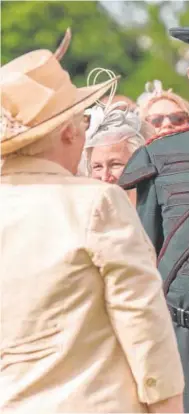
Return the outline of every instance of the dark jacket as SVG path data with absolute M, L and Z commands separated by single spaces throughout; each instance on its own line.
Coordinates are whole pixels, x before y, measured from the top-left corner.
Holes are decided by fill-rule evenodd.
M 152 143 L 136 151 L 128 163 L 119 181 L 120 186 L 126 189 L 137 188 L 137 208 L 139 215 L 144 227 L 156 249 L 158 260 L 158 267 L 164 282 L 164 288 L 174 323 L 180 352 L 184 369 L 186 382 L 185 393 L 185 410 L 189 413 L 189 131 L 185 131 L 153 141 Z M 186 321 L 188 325 L 188 330 L 186 327 Z M 183 314 L 185 319 L 183 322 Z

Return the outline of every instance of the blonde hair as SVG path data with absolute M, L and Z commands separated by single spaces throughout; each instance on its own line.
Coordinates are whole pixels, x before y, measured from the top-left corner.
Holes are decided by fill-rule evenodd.
M 176 94 L 172 92 L 172 89 L 166 90 L 168 91 L 163 90 L 162 82 L 158 80 L 154 80 L 153 82 L 147 82 L 145 85 L 145 92 L 141 95 L 138 97 L 137 102 L 139 109 L 139 113 L 143 120 L 148 114 L 148 112 L 151 106 L 156 102 L 163 99 L 171 101 L 178 105 L 182 111 L 189 113 L 189 102 L 187 101 L 183 98 Z

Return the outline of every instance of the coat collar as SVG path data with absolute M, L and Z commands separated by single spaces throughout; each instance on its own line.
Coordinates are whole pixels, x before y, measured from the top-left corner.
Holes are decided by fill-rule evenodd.
M 64 176 L 72 176 L 72 174 L 67 170 L 58 164 L 54 162 L 31 156 L 15 156 L 13 157 L 9 157 L 2 163 L 1 174 L 2 175 L 11 175 L 15 173 L 39 173 L 56 174 L 60 174 Z

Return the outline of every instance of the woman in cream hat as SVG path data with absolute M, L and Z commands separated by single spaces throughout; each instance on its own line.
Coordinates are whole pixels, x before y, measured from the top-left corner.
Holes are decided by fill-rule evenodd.
M 55 56 L 49 50 L 37 50 L 20 57 L 1 68 L 1 102 L 2 106 L 1 139 L 1 147 L 2 155 L 5 155 L 31 143 L 50 132 L 59 125 L 66 122 L 71 116 L 80 113 L 108 90 L 112 83 L 112 79 L 101 84 L 78 89 L 73 85 L 67 72 L 62 69 Z
M 4 161 L 2 169 L 1 200 L 1 353 L 1 390 L 0 409 L 5 414 L 50 414 L 92 412 L 105 413 L 182 412 L 183 376 L 173 331 L 161 287 L 161 280 L 155 266 L 154 251 L 127 197 L 119 187 L 84 177 L 75 177 L 85 138 L 82 111 L 97 100 L 116 82 L 116 77 L 102 84 L 79 89 L 72 84 L 68 73 L 63 70 L 54 55 L 46 49 L 26 54 L 1 68 L 2 104 L 2 132 L 1 147 Z

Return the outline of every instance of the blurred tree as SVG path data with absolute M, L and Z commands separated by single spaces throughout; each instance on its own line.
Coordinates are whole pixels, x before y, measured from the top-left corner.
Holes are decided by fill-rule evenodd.
M 189 99 L 189 92 L 188 81 L 186 75 L 186 69 L 187 65 L 185 61 L 185 71 L 183 71 L 183 76 L 179 76 L 176 70 L 178 62 L 188 49 L 187 45 L 170 37 L 168 33 L 164 18 L 163 19 L 166 10 L 165 8 L 174 6 L 174 2 L 166 1 L 162 1 L 158 3 L 148 2 L 142 1 L 143 5 L 146 9 L 148 14 L 148 20 L 144 25 L 136 26 L 129 30 L 133 37 L 138 38 L 138 43 L 143 51 L 142 59 L 133 72 L 129 79 L 129 82 L 125 91 L 132 96 L 136 97 L 138 93 L 143 91 L 144 87 L 143 86 L 146 81 L 151 81 L 154 79 L 158 79 L 162 80 L 165 89 L 173 88 L 175 92 Z M 177 12 L 178 23 L 187 25 L 185 21 L 189 21 L 189 2 L 187 2 L 181 13 Z M 189 58 L 187 62 L 189 67 Z
M 75 1 L 2 1 L 2 64 L 16 57 L 31 50 L 39 48 L 48 48 L 54 51 L 64 32 L 69 25 L 72 29 L 73 35 L 70 49 L 64 59 L 64 66 L 69 70 L 77 84 L 83 83 L 87 73 L 96 66 L 110 68 L 121 75 L 125 76 L 132 72 L 134 64 L 140 57 L 140 51 L 135 39 L 130 39 L 130 36 L 120 29 L 114 21 L 109 17 L 100 4 L 94 1 L 81 2 Z
M 68 69 L 77 85 L 84 84 L 87 75 L 91 69 L 97 66 L 108 68 L 122 75 L 118 91 L 134 98 L 143 91 L 144 83 L 155 78 L 161 79 L 166 88 L 173 86 L 176 92 L 188 98 L 188 84 L 186 78 L 178 75 L 175 69 L 176 64 L 185 49 L 181 43 L 170 39 L 167 34 L 160 13 L 163 3 L 172 3 L 167 1 L 157 5 L 140 1 L 140 10 L 142 6 L 149 18 L 142 24 L 134 24 L 127 27 L 120 25 L 105 10 L 99 2 L 93 1 L 8 1 L 3 0 L 2 5 L 2 37 L 1 41 L 2 55 L 2 64 L 26 52 L 40 48 L 48 48 L 54 52 L 68 25 L 72 28 L 73 36 L 70 48 L 63 60 L 62 64 Z M 181 17 L 182 21 L 189 21 L 189 7 L 186 7 Z M 132 9 L 127 6 L 126 12 L 133 16 Z M 133 5 L 137 9 L 137 1 L 132 1 Z

